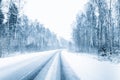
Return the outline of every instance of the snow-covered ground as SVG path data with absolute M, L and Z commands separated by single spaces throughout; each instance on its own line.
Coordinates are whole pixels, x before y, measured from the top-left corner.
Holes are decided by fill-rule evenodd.
M 0 80 L 120 80 L 120 64 L 116 64 L 111 62 L 105 61 L 100 61 L 96 58 L 98 57 L 94 55 L 80 53 L 78 54 L 69 52 L 65 50 L 56 50 L 52 51 L 48 51 L 35 53 L 29 54 L 18 55 L 13 57 L 1 58 L 0 61 Z
M 85 54 L 81 53 L 78 54 L 74 53 L 75 54 L 65 51 L 63 51 L 62 54 L 67 62 L 76 74 L 80 79 L 81 80 L 120 80 L 120 64 L 116 64 L 106 61 L 98 61 L 97 57 L 94 55 Z
M 34 80 L 60 80 L 60 72 L 59 59 L 59 53 L 56 53 L 56 54 L 47 64 L 38 74 L 35 78 Z
M 0 61 L 0 80 L 21 80 L 25 77 L 31 73 L 39 67 L 39 68 L 43 66 L 47 61 L 47 60 L 51 59 L 49 58 L 53 56 L 56 51 L 45 51 L 47 52 L 43 52 L 28 54 L 20 55 L 12 57 L 5 58 L 1 58 Z

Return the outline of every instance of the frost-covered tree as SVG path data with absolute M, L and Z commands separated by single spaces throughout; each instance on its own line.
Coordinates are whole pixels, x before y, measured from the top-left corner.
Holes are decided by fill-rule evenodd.
M 84 50 L 81 48 L 84 47 L 86 42 L 85 38 L 86 40 L 86 36 L 83 35 L 86 33 L 85 25 L 84 27 L 85 19 L 85 15 L 83 14 L 79 15 L 77 17 L 76 25 L 73 29 L 73 39 L 75 43 L 76 49 L 78 51 Z M 84 42 L 83 43 L 83 41 L 84 41 Z
M 73 30 L 73 38 L 75 42 L 76 47 L 78 51 L 90 51 L 90 48 L 94 48 L 97 47 L 97 32 L 96 23 L 97 19 L 96 21 L 95 8 L 95 3 L 93 2 L 89 2 L 87 5 L 86 9 L 86 13 L 78 14 L 77 16 L 76 25 L 74 29 Z
M 77 15 L 76 24 L 75 22 L 75 27 L 73 29 L 73 38 L 74 42 L 76 45 L 76 49 L 80 51 L 83 51 L 88 52 L 95 49 L 98 51 L 98 54 L 104 53 L 107 56 L 114 54 L 117 47 L 118 44 L 119 46 L 119 39 L 120 41 L 119 34 L 119 6 L 118 1 L 120 0 L 117 0 L 117 3 L 116 8 L 112 5 L 116 2 L 112 0 L 90 0 L 87 4 L 86 6 L 85 13 L 79 14 Z M 84 18 L 81 17 L 84 15 Z
M 15 30 L 17 26 L 16 25 L 18 17 L 18 9 L 16 5 L 15 6 L 15 2 L 14 4 L 11 0 L 9 8 L 9 12 L 8 15 L 9 13 L 8 17 L 9 15 L 8 19 L 9 29 L 10 36 L 14 36 L 15 34 Z
M 3 12 L 2 11 L 0 7 L 0 25 L 3 24 L 4 16 Z
M 87 30 L 87 39 L 88 43 L 87 41 L 88 46 L 87 44 L 88 47 L 88 52 L 90 49 L 89 48 L 94 48 L 98 45 L 94 45 L 98 42 L 95 42 L 98 40 L 96 39 L 97 35 L 96 33 L 97 33 L 96 23 L 97 25 L 96 21 L 95 8 L 96 10 L 95 3 L 96 2 L 92 1 L 87 4 L 86 13 L 86 22 L 87 26 L 86 24 L 87 28 L 86 26 Z
M 4 13 L 3 15 L 2 11 L 0 7 L 0 24 L 1 22 L 0 27 L 0 56 L 6 54 L 10 54 L 15 52 L 19 52 L 23 53 L 25 51 L 38 51 L 54 49 L 59 48 L 59 42 L 56 35 L 48 29 L 44 27 L 45 26 L 41 24 L 41 23 L 37 21 L 33 21 L 29 20 L 30 19 L 26 16 L 20 13 L 20 7 L 19 9 L 20 5 L 19 4 L 20 0 L 19 1 L 15 0 L 10 0 L 8 9 L 8 13 L 6 14 L 5 15 L 7 15 L 6 21 L 3 24 L 4 19 Z
M 2 47 L 3 49 L 2 44 L 2 39 L 4 31 L 3 23 L 4 17 L 4 15 L 1 8 L 2 7 L 1 4 L 2 0 L 0 0 L 0 58 L 2 54 Z
M 115 9 L 116 13 L 115 15 L 116 15 L 115 19 L 116 17 L 116 21 L 117 25 L 116 25 L 118 29 L 117 33 L 118 31 L 118 39 L 117 40 L 119 48 L 120 50 L 120 0 L 117 0 L 116 3 L 115 7 L 116 5 Z

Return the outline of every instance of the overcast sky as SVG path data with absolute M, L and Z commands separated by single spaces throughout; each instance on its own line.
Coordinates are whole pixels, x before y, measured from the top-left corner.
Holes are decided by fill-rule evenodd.
M 29 18 L 35 20 L 33 19 L 38 19 L 36 20 L 40 21 L 40 23 L 44 24 L 44 26 L 48 28 L 52 31 L 56 33 L 57 35 L 69 40 L 71 37 L 72 28 L 72 24 L 75 20 L 76 16 L 77 13 L 84 10 L 84 4 L 86 4 L 87 0 L 28 0 L 26 4 L 25 3 L 25 7 L 24 11 L 25 13 Z

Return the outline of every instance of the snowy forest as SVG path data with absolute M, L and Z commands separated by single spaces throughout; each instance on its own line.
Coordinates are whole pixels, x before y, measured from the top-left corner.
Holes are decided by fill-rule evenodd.
M 120 80 L 120 0 L 0 0 L 0 80 Z
M 23 1 L 17 0 L 19 1 L 13 0 L 11 0 L 4 4 L 3 2 L 2 4 L 2 0 L 0 0 L 0 56 L 5 55 L 12 54 L 10 53 L 17 52 L 22 52 L 20 53 L 27 51 L 42 51 L 46 50 L 55 49 L 63 47 L 62 43 L 64 42 L 64 43 L 67 41 L 61 38 L 58 40 L 57 36 L 52 32 L 48 29 L 44 27 L 41 23 L 36 20 L 37 21 L 33 21 L 29 20 L 27 16 L 23 14 L 21 14 L 22 10 L 21 6 L 24 6 L 20 4 Z M 2 6 L 6 4 L 8 6 Z
M 76 16 L 76 20 L 74 23 L 73 29 L 72 32 L 72 41 L 68 41 L 63 38 L 58 38 L 56 34 L 53 32 L 52 32 L 41 23 L 38 21 L 37 20 L 33 21 L 28 18 L 27 15 L 24 15 L 22 9 L 24 5 L 24 1 L 16 0 L 8 0 L 8 1 L 4 3 L 4 0 L 0 0 L 0 56 L 2 56 L 13 53 L 13 52 L 17 52 L 36 51 L 41 51 L 55 49 L 66 48 L 76 52 L 96 53 L 99 55 L 105 56 L 118 55 L 120 52 L 120 0 L 89 0 L 85 6 L 84 10 L 83 12 L 79 12 Z
M 89 0 L 89 1 L 86 5 L 85 10 L 82 14 L 80 11 L 76 17 L 76 22 L 74 23 L 73 34 L 73 39 L 75 46 L 75 50 L 78 52 L 92 52 L 97 51 L 95 52 L 99 54 L 97 55 L 105 56 L 118 55 L 120 52 L 120 0 Z

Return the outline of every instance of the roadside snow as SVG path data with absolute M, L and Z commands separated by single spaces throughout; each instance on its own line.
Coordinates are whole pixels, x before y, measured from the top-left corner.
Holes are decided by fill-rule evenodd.
M 24 79 L 24 76 L 28 76 L 26 75 L 30 73 L 33 71 L 41 65 L 45 63 L 54 53 L 56 51 L 45 51 L 47 52 L 43 52 L 28 54 L 20 55 L 12 57 L 5 58 L 1 58 L 0 61 L 0 80 L 16 80 L 14 79 L 18 80 L 23 77 Z
M 81 80 L 120 80 L 120 64 L 114 64 L 107 61 L 102 61 L 102 62 L 97 60 L 96 58 L 97 58 L 94 54 L 94 56 L 87 54 L 79 53 L 81 54 L 75 54 L 65 51 L 63 51 L 62 54 L 65 58 L 68 63 L 73 70 Z
M 50 54 L 58 50 L 52 50 L 50 51 L 36 52 L 32 53 L 28 54 L 30 53 L 27 53 L 16 55 L 9 57 L 4 58 L 0 58 L 0 68 L 2 68 L 9 65 L 14 64 L 19 62 L 24 61 L 30 58 L 44 55 Z
M 63 67 L 64 68 L 63 70 L 69 73 L 70 71 L 65 68 L 65 67 L 69 66 L 69 70 L 70 69 L 73 71 L 70 73 L 75 73 L 76 76 L 81 80 L 120 80 L 120 64 L 116 64 L 108 61 L 98 61 L 97 56 L 93 55 L 86 54 L 82 53 L 77 54 L 75 53 L 71 53 L 64 50 L 63 49 L 61 54 L 62 58 L 61 59 L 63 59 L 62 62 L 65 63 Z M 20 80 L 27 76 L 28 74 L 32 72 L 37 68 L 44 63 L 55 53 L 61 51 L 61 50 L 53 50 L 55 51 L 50 51 L 40 52 L 29 54 L 18 55 L 13 57 L 1 58 L 0 59 L 0 80 Z M 60 57 L 58 53 L 57 54 L 53 60 L 53 61 L 51 60 L 47 67 L 46 69 L 45 67 L 45 71 L 48 72 L 47 76 L 45 73 L 46 80 L 50 79 L 55 80 L 57 79 L 58 80 L 60 76 L 58 76 L 60 73 Z M 69 78 L 72 80 L 77 80 L 75 79 Z M 42 73 L 41 75 L 43 75 Z M 69 76 L 68 74 L 67 76 Z M 50 66 L 52 67 L 49 67 Z M 46 70 L 47 68 L 47 71 Z M 57 77 L 54 77 L 55 76 Z
M 45 80 L 60 80 L 60 70 L 59 57 L 59 53 L 57 53 L 57 54 L 49 69 L 48 71 L 48 75 L 47 73 Z

